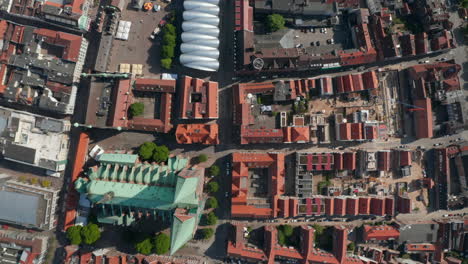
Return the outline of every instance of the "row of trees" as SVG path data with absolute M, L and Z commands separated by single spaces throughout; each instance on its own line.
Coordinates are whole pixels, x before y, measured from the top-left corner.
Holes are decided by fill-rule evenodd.
M 48 180 L 39 180 L 36 178 L 32 178 L 28 179 L 24 176 L 20 176 L 19 179 L 20 182 L 25 182 L 23 183 L 29 182 L 31 184 L 35 185 L 39 183 L 40 181 L 40 185 L 43 187 L 50 187 L 52 183 Z
M 139 147 L 138 154 L 141 160 L 158 162 L 158 163 L 162 162 L 166 162 L 169 156 L 169 150 L 165 145 L 157 146 L 155 143 L 151 142 L 145 142 Z
M 101 233 L 98 226 L 93 223 L 91 223 L 87 225 L 83 227 L 84 226 L 73 226 L 69 227 L 66 231 L 66 235 L 71 244 L 76 245 L 85 244 L 90 245 L 95 243 L 101 237 Z
M 162 40 L 163 44 L 161 50 L 161 66 L 166 69 L 170 69 L 172 65 L 172 61 L 175 54 L 176 41 L 177 35 L 176 28 L 173 24 L 169 23 L 168 23 L 163 27 L 162 32 L 163 36 Z
M 170 240 L 169 236 L 163 233 L 160 233 L 153 238 L 147 238 L 138 243 L 135 244 L 135 249 L 140 253 L 146 255 L 153 253 L 160 255 L 164 254 L 168 252 L 170 247 Z

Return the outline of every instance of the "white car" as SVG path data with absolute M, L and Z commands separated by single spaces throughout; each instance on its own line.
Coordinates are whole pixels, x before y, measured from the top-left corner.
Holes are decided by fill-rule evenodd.
M 153 31 L 150 36 L 151 39 L 155 39 L 156 35 L 159 34 L 160 30 L 160 27 L 157 26 Z
M 102 149 L 99 145 L 95 145 L 91 150 L 89 153 L 89 156 L 94 159 L 97 160 L 98 160 L 100 155 L 104 153 L 104 149 Z
M 153 11 L 156 12 L 160 11 L 161 10 L 161 6 L 156 4 L 153 6 Z

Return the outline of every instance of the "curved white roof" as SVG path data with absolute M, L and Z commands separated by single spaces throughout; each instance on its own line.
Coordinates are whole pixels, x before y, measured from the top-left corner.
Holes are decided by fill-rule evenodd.
M 196 40 L 218 40 L 218 38 L 217 37 L 204 34 L 201 34 L 189 32 L 184 32 L 181 34 L 181 38 L 183 42 L 190 42 Z
M 202 12 L 215 15 L 218 16 L 219 14 L 219 7 L 215 6 L 213 7 L 201 7 L 192 9 L 189 11 Z
M 219 40 L 217 39 L 199 39 L 197 40 L 187 41 L 183 43 L 192 44 L 201 45 L 210 47 L 214 48 L 218 48 L 219 46 Z
M 219 0 L 196 0 L 199 1 L 209 3 L 216 4 L 214 5 L 219 5 Z
M 182 64 L 187 64 L 201 62 L 218 62 L 218 60 L 217 59 L 204 56 L 199 56 L 187 54 L 182 54 L 179 59 Z
M 212 17 L 201 17 L 197 18 L 189 20 L 191 22 L 207 24 L 218 26 L 220 21 L 218 17 L 210 18 Z
M 190 32 L 191 30 L 200 29 L 215 29 L 219 31 L 218 27 L 215 25 L 211 25 L 207 24 L 199 23 L 188 21 L 184 21 L 182 24 L 182 30 Z
M 195 51 L 187 53 L 184 53 L 184 54 L 192 56 L 199 56 L 206 57 L 210 58 L 217 59 L 219 58 L 219 54 L 220 54 L 218 49 L 214 49 L 216 50 L 203 50 Z
M 186 67 L 204 71 L 217 71 L 219 68 L 219 62 L 217 61 L 215 62 L 200 62 L 187 64 L 183 65 Z
M 184 21 L 182 25 L 183 32 L 181 36 L 183 42 L 180 47 L 182 53 L 179 59 L 181 64 L 190 68 L 206 71 L 217 71 L 219 67 L 219 62 L 218 60 L 220 53 L 218 49 L 219 45 L 219 41 L 218 37 L 220 31 L 218 27 L 220 20 L 218 16 L 220 10 L 218 6 L 220 0 L 186 0 L 184 3 L 184 10 L 183 15 Z
M 218 18 L 218 16 L 204 12 L 197 11 L 193 11 L 189 10 L 191 11 L 185 11 L 183 12 L 183 16 L 184 20 L 190 20 L 203 17 L 206 18 Z
M 204 8 L 219 7 L 215 4 L 199 1 L 195 1 L 189 0 L 190 1 L 185 1 L 183 5 L 185 10 L 190 10 L 198 8 Z
M 212 36 L 217 38 L 219 35 L 219 29 L 217 28 L 196 28 L 192 29 L 194 30 L 186 31 L 187 33 L 200 34 L 204 34 L 208 36 Z
M 180 48 L 182 53 L 188 53 L 196 51 L 205 51 L 212 50 L 216 50 L 218 49 L 214 47 L 210 47 L 202 45 L 187 43 L 182 43 Z

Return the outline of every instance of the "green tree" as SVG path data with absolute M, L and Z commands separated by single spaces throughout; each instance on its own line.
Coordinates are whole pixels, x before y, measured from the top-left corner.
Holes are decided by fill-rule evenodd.
M 83 226 L 71 226 L 66 230 L 66 234 L 67 238 L 73 246 L 74 245 L 78 245 L 82 243 L 81 233 L 82 227 Z
M 136 102 L 136 103 L 131 104 L 129 108 L 130 115 L 133 117 L 135 116 L 139 116 L 143 114 L 144 110 L 144 104 L 140 102 Z
M 410 259 L 410 255 L 405 253 L 405 255 L 404 253 L 401 257 L 404 259 Z
M 36 178 L 31 178 L 30 181 L 30 183 L 34 185 L 38 183 L 38 179 Z
M 215 181 L 211 181 L 210 183 L 209 181 L 207 188 L 208 186 L 207 190 L 208 188 L 208 192 L 212 193 L 216 193 L 219 189 L 219 184 Z
M 284 28 L 285 22 L 284 17 L 278 14 L 271 14 L 273 15 L 268 15 L 266 19 L 266 26 L 268 31 L 273 32 L 274 32 L 280 29 Z
M 170 34 L 164 34 L 163 39 L 163 44 L 167 46 L 172 47 L 174 49 L 176 45 L 176 35 Z
M 27 180 L 28 179 L 24 176 L 23 175 L 19 176 L 18 180 L 21 182 L 26 182 Z
M 160 163 L 158 162 L 163 162 L 167 161 L 169 154 L 169 149 L 164 145 L 160 145 L 162 146 L 156 146 L 155 150 L 154 148 L 153 159 L 154 161 Z
M 214 230 L 211 228 L 205 228 L 201 230 L 202 235 L 203 239 L 210 239 L 214 234 Z
M 214 209 L 218 208 L 218 202 L 216 198 L 215 197 L 211 197 L 207 200 L 207 204 L 209 208 L 213 208 Z
M 353 252 L 354 252 L 355 248 L 355 243 L 354 242 L 350 242 L 347 247 L 347 250 Z
M 42 180 L 41 182 L 41 186 L 46 188 L 51 186 L 51 181 L 47 180 Z
M 212 165 L 209 170 L 210 175 L 214 176 L 218 176 L 220 174 L 220 170 L 219 166 L 215 165 Z
M 284 232 L 283 233 L 282 229 L 278 229 L 278 244 L 281 244 L 279 245 L 284 246 L 286 243 L 286 238 Z
M 136 251 L 144 255 L 148 255 L 152 253 L 153 245 L 150 238 L 148 238 L 140 242 L 135 245 L 135 249 L 138 250 Z
M 164 26 L 162 31 L 164 35 L 168 34 L 170 35 L 174 35 L 175 37 L 176 33 L 176 29 L 174 25 L 169 23 L 166 23 L 168 24 L 164 24 L 166 25 Z
M 94 243 L 101 237 L 101 233 L 98 226 L 96 224 L 92 223 L 89 224 L 82 228 L 81 233 L 82 238 L 84 243 L 89 245 Z
M 161 66 L 165 69 L 170 69 L 172 65 L 172 59 L 170 58 L 165 58 L 160 60 Z
M 208 160 L 208 156 L 205 154 L 200 154 L 197 159 L 198 159 L 198 163 L 206 162 Z
M 169 236 L 163 233 L 159 233 L 155 238 L 154 243 L 155 253 L 159 255 L 160 255 L 164 254 L 168 252 L 170 247 L 170 240 Z
M 317 224 L 312 225 L 313 229 L 314 227 L 315 233 L 316 235 L 320 235 L 323 234 L 323 233 L 325 229 L 325 227 Z
M 205 215 L 206 224 L 209 225 L 216 225 L 216 224 L 218 220 L 217 216 L 213 213 L 215 212 L 211 212 Z
M 174 47 L 169 45 L 163 45 L 161 51 L 161 56 L 164 58 L 173 58 L 174 56 Z
M 142 160 L 148 160 L 152 158 L 155 148 L 157 147 L 155 143 L 151 142 L 144 142 L 139 148 L 138 154 Z
M 283 225 L 282 228 L 283 231 L 285 236 L 288 237 L 290 237 L 293 233 L 293 227 L 289 225 Z

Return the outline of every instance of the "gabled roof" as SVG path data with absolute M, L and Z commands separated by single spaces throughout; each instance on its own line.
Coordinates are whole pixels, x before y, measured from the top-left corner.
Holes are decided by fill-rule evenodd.
M 171 230 L 171 236 L 170 255 L 172 255 L 182 247 L 188 241 L 192 238 L 197 226 L 197 222 L 196 217 L 192 216 L 174 214 Z

